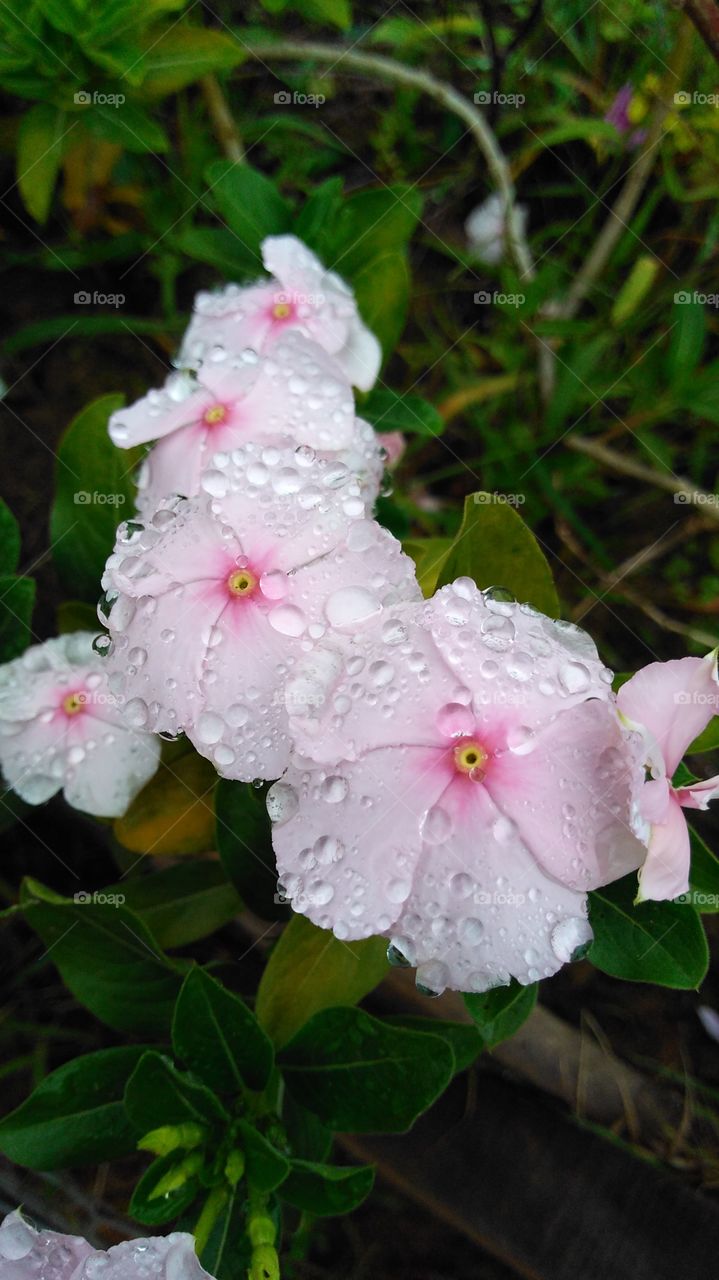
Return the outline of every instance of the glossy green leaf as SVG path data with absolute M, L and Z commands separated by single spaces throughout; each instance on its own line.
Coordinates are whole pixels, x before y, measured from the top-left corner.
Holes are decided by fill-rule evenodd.
M 139 1137 L 161 1126 L 182 1124 L 190 1122 L 202 1125 L 212 1125 L 230 1120 L 217 1096 L 203 1084 L 177 1069 L 169 1058 L 153 1049 L 145 1053 L 128 1080 L 125 1092 L 125 1104 L 129 1118 Z
M 448 1042 L 454 1054 L 456 1072 L 461 1072 L 474 1063 L 485 1046 L 485 1042 L 477 1027 L 468 1023 L 457 1022 L 435 1018 L 426 1018 L 414 1015 L 393 1015 L 385 1020 L 391 1025 L 432 1035 L 438 1035 Z
M 251 1248 L 247 1233 L 247 1190 L 245 1184 L 239 1184 L 235 1191 L 225 1193 L 206 1243 L 200 1249 L 200 1260 L 204 1269 L 216 1280 L 244 1280 L 248 1274 L 251 1258 Z
M 247 250 L 237 236 L 224 227 L 188 227 L 179 230 L 168 238 L 176 250 L 194 260 L 212 266 L 231 280 L 241 282 L 257 276 L 257 256 Z
M 694 740 L 690 745 L 686 753 L 688 755 L 698 754 L 710 751 L 719 750 L 719 716 L 715 715 L 703 731 Z
M 441 570 L 438 585 L 442 586 L 461 576 L 471 577 L 482 590 L 494 586 L 507 588 L 520 602 L 528 602 L 551 617 L 559 617 L 559 604 L 549 564 L 534 536 L 514 508 L 496 495 L 480 492 L 466 496 L 462 523 Z
M 89 107 L 83 118 L 83 127 L 90 134 L 107 142 L 121 146 L 127 151 L 135 153 L 165 153 L 169 148 L 169 140 L 166 132 L 162 127 L 150 114 L 135 103 L 127 101 L 119 106 L 101 105 Z
M 302 1211 L 317 1216 L 332 1216 L 351 1212 L 363 1202 L 371 1191 L 374 1181 L 374 1169 L 370 1167 L 351 1168 L 314 1163 L 303 1160 L 292 1160 L 289 1175 L 280 1188 L 280 1198 Z
M 4 501 L 0 498 L 0 575 L 14 575 L 18 567 L 21 550 L 21 542 L 19 526 L 10 509 Z
M 250 909 L 266 919 L 285 919 L 289 914 L 287 906 L 278 898 L 276 865 L 271 840 L 271 826 L 265 803 L 265 790 L 255 788 L 247 783 L 220 779 L 217 785 L 215 800 L 216 826 L 215 842 L 226 873 Z
M 361 407 L 362 417 L 373 425 L 379 433 L 399 431 L 406 435 L 415 434 L 431 438 L 440 436 L 444 429 L 444 421 L 437 409 L 422 397 L 414 394 L 399 394 L 387 389 L 380 388 L 372 391 Z
M 135 1188 L 130 1202 L 129 1211 L 132 1218 L 145 1225 L 155 1226 L 174 1220 L 194 1201 L 200 1189 L 199 1179 L 181 1167 L 187 1156 L 183 1153 L 173 1153 L 155 1159 L 146 1170 Z M 179 1178 L 184 1179 L 181 1185 L 163 1193 L 157 1184 L 172 1177 L 173 1170 Z
M 22 654 L 32 640 L 31 624 L 36 592 L 36 585 L 33 579 L 26 577 L 0 576 L 0 662 L 6 662 Z
M 590 920 L 594 933 L 594 941 L 587 956 L 596 967 L 613 976 L 627 980 L 653 983 L 674 988 L 697 988 L 705 975 L 708 963 L 708 952 L 705 934 L 697 911 L 690 905 L 663 901 L 635 903 L 636 875 L 630 875 L 590 894 Z
M 285 1090 L 282 1109 L 282 1121 L 292 1153 L 295 1157 L 315 1162 L 325 1162 L 332 1148 L 332 1133 L 319 1119 L 314 1112 L 300 1105 L 292 1095 Z
M 328 253 L 332 231 L 342 206 L 342 195 L 343 189 L 342 178 L 332 177 L 314 187 L 296 218 L 293 233 L 305 243 L 324 261 Z
M 495 988 L 483 994 L 465 994 L 464 999 L 466 1007 L 481 1037 L 484 1048 L 490 1049 L 502 1041 L 511 1037 L 527 1019 L 536 1005 L 538 988 L 536 983 L 526 986 L 521 985 L 513 978 L 509 985 Z
M 291 229 L 291 211 L 270 179 L 248 164 L 214 160 L 210 165 L 206 174 L 211 197 L 216 204 L 228 227 L 238 239 L 243 250 L 252 256 L 258 270 L 262 270 L 260 243 L 268 235 L 281 234 Z
M 127 1081 L 146 1049 L 141 1046 L 124 1046 L 101 1050 L 75 1059 L 58 1068 L 41 1081 L 29 1098 L 0 1122 L 0 1150 L 8 1159 L 27 1168 L 47 1170 L 97 1163 L 126 1155 L 135 1150 L 136 1136 L 125 1111 L 123 1096 Z
M 154 866 L 151 873 L 123 880 L 108 891 L 124 892 L 126 905 L 139 917 L 150 931 L 159 947 L 166 949 L 184 946 L 208 936 L 238 916 L 243 908 L 243 903 L 233 886 L 229 883 L 221 865 L 217 861 L 199 860 L 184 862 L 158 870 Z
M 240 1093 L 244 1086 L 260 1091 L 267 1085 L 273 1066 L 274 1056 L 272 1043 L 246 1004 L 202 969 L 196 967 L 187 975 L 178 999 L 173 1021 L 172 1036 L 175 1054 L 208 1085 L 219 1092 Z
M 181 985 L 181 976 L 173 962 L 159 951 L 153 937 L 141 920 L 123 905 L 101 894 L 94 900 L 88 892 L 78 891 L 74 900 L 62 898 L 34 880 L 24 881 L 23 911 L 27 921 L 43 940 L 51 961 L 76 999 L 100 1019 L 116 1030 L 141 1035 L 158 1035 L 169 1029 L 175 1001 Z
M 168 26 L 158 39 L 154 33 L 148 37 L 148 47 L 138 64 L 141 71 L 141 94 L 146 97 L 158 98 L 175 92 L 209 73 L 232 70 L 246 58 L 246 52 L 241 42 L 230 33 L 201 26 L 182 24 Z
M 334 1005 L 357 1003 L 380 983 L 389 970 L 386 939 L 374 938 L 348 943 L 341 942 L 332 933 L 318 928 L 303 916 L 294 915 L 272 952 L 261 979 L 256 1002 L 257 1017 L 276 1045 L 283 1045 L 315 1014 Z
M 135 487 L 131 476 L 141 456 L 138 449 L 120 450 L 112 444 L 107 431 L 108 417 L 124 403 L 121 395 L 100 396 L 77 415 L 62 437 L 57 451 L 56 494 L 51 513 L 50 527 L 53 555 L 62 580 L 73 596 L 95 603 L 100 596 L 100 581 L 108 555 L 113 551 L 117 523 L 131 515 L 134 508 Z
M 326 265 L 354 282 L 358 274 L 364 271 L 367 265 L 392 253 L 403 253 L 415 229 L 422 210 L 421 193 L 406 185 L 398 184 L 392 187 L 382 186 L 358 192 L 345 199 L 328 232 Z
M 17 155 L 17 182 L 25 206 L 36 222 L 43 224 L 47 219 L 62 158 L 65 136 L 73 127 L 65 111 L 50 103 L 38 102 L 23 116 L 18 134 Z
M 690 824 L 689 828 L 691 848 L 690 893 L 684 897 L 702 914 L 713 914 L 719 912 L 719 860 L 695 829 Z
M 443 1092 L 455 1071 L 454 1051 L 444 1038 L 394 1027 L 352 1007 L 324 1009 L 309 1020 L 282 1051 L 278 1060 L 287 1087 L 302 1105 L 314 1111 L 327 1126 L 339 1132 L 405 1132 L 416 1118 Z
M 437 585 L 438 579 L 452 544 L 450 538 L 436 538 L 408 539 L 403 544 L 403 549 L 415 562 L 417 573 L 417 579 L 426 599 L 433 595 Z
M 257 1191 L 267 1193 L 282 1184 L 289 1172 L 289 1162 L 253 1125 L 241 1119 L 237 1124 L 239 1143 L 244 1153 L 246 1165 L 246 1176 L 248 1184 Z

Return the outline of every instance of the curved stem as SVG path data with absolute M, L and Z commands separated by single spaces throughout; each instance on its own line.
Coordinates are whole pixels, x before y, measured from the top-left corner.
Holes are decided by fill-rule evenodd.
M 489 172 L 504 201 L 508 244 L 521 278 L 526 282 L 534 277 L 534 266 L 529 246 L 517 213 L 516 196 L 509 165 L 485 116 L 471 101 L 448 84 L 428 72 L 411 67 L 387 57 L 315 42 L 281 40 L 276 43 L 243 41 L 247 53 L 258 59 L 290 61 L 309 60 L 330 64 L 333 69 L 340 64 L 362 74 L 416 89 L 426 94 L 465 123 L 486 161 Z

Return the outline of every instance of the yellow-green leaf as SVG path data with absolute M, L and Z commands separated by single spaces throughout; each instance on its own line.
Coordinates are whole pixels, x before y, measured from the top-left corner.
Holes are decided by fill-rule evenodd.
M 215 841 L 215 823 L 213 793 L 217 775 L 210 762 L 191 751 L 170 763 L 164 761 L 155 775 L 136 798 L 124 816 L 116 821 L 114 828 L 116 837 L 124 847 L 134 852 L 161 855 L 183 855 L 204 852 L 213 848 Z

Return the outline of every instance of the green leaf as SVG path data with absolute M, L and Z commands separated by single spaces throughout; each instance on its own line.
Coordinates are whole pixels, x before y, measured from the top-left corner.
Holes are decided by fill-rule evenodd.
M 291 211 L 272 182 L 264 175 L 246 163 L 233 163 L 225 161 L 214 161 L 208 167 L 206 176 L 210 192 L 229 228 L 238 239 L 241 246 L 255 262 L 256 269 L 262 269 L 260 243 L 266 236 L 283 233 L 291 229 Z
M 273 1190 L 282 1183 L 289 1173 L 289 1162 L 254 1126 L 241 1119 L 237 1124 L 240 1145 L 245 1155 L 247 1183 L 255 1190 L 265 1193 Z
M 249 252 L 232 232 L 223 227 L 187 227 L 168 237 L 168 241 L 175 250 L 196 261 L 202 262 L 213 267 L 232 280 L 242 281 L 255 276 L 257 272 L 257 262 L 256 255 Z
M 440 436 L 444 429 L 444 421 L 434 406 L 420 396 L 412 394 L 401 395 L 387 389 L 374 389 L 361 406 L 361 415 L 381 433 L 399 431 L 405 434 L 415 434 L 431 438 Z
M 42 224 L 46 222 L 63 153 L 64 137 L 68 131 L 66 112 L 51 103 L 38 102 L 23 117 L 19 131 L 17 149 L 17 181 L 24 205 L 36 222 Z
M 181 1169 L 184 1157 L 174 1152 L 155 1159 L 143 1174 L 134 1190 L 129 1207 L 129 1214 L 136 1220 L 145 1225 L 160 1225 L 176 1218 L 194 1201 L 200 1186 L 197 1176 L 187 1175 L 181 1185 L 166 1192 L 158 1192 L 158 1184 L 176 1169 L 183 1177 L 185 1171 Z
M 594 941 L 588 953 L 589 960 L 598 968 L 612 976 L 631 981 L 648 982 L 679 989 L 697 988 L 703 979 L 708 963 L 707 942 L 698 913 L 689 905 L 662 901 L 635 904 L 636 876 L 630 875 L 589 894 L 591 924 L 594 931 Z
M 351 278 L 359 311 L 364 321 L 380 342 L 385 358 L 393 351 L 405 326 L 409 304 L 410 286 L 409 270 L 405 252 L 391 250 L 367 262 L 363 268 L 356 271 Z
M 220 779 L 217 786 L 215 801 L 216 825 L 215 844 L 227 875 L 249 908 L 266 919 L 287 919 L 287 906 L 277 900 L 277 876 L 275 859 L 271 839 L 271 826 L 265 803 L 265 791 L 254 788 L 250 784 Z
M 329 1216 L 349 1213 L 359 1206 L 371 1191 L 374 1181 L 374 1169 L 370 1167 L 351 1168 L 314 1163 L 303 1160 L 292 1160 L 289 1175 L 281 1187 L 280 1198 L 302 1211 L 317 1216 Z
M 551 617 L 559 617 L 559 604 L 549 565 L 535 538 L 516 511 L 507 503 L 498 500 L 497 495 L 480 492 L 466 496 L 462 523 L 441 570 L 438 586 L 444 585 L 461 576 L 470 576 L 482 590 L 494 586 L 507 588 L 520 602 L 527 602 Z
M 88 133 L 105 141 L 122 146 L 126 150 L 133 153 L 165 153 L 170 145 L 165 129 L 142 108 L 134 103 L 126 102 L 118 106 L 99 105 L 88 108 L 87 114 L 83 116 L 83 127 Z
M 232 35 L 205 27 L 182 24 L 167 27 L 158 40 L 154 33 L 147 36 L 147 50 L 142 55 L 139 65 L 141 72 L 141 94 L 145 97 L 157 98 L 174 93 L 209 73 L 233 69 L 245 59 L 246 52 L 241 42 Z
M 204 853 L 213 848 L 215 837 L 215 818 L 213 801 L 217 775 L 211 763 L 189 748 L 183 755 L 171 761 L 164 760 L 156 773 L 136 797 L 126 812 L 114 825 L 115 836 L 124 847 L 138 853 L 151 853 L 156 856 Z
M 259 985 L 256 1004 L 257 1017 L 276 1045 L 284 1045 L 315 1013 L 340 1003 L 349 1005 L 360 1000 L 378 985 L 390 970 L 386 957 L 387 944 L 384 938 L 371 938 L 346 944 L 327 931 L 318 928 L 301 915 L 294 915 L 271 954 Z
M 108 891 L 124 892 L 126 905 L 139 917 L 150 931 L 159 947 L 166 949 L 184 946 L 208 936 L 238 916 L 243 908 L 242 900 L 228 881 L 221 865 L 215 861 L 200 860 L 182 863 L 133 878 L 126 878 Z
M 660 262 L 653 256 L 647 255 L 640 255 L 635 262 L 626 280 L 621 287 L 611 309 L 611 320 L 614 325 L 620 325 L 632 316 L 641 303 L 654 282 Z
M 172 962 L 157 949 L 154 939 L 141 920 L 119 902 L 93 901 L 90 894 L 79 891 L 74 900 L 64 899 L 34 880 L 25 880 L 23 888 L 23 912 L 28 923 L 42 938 L 51 959 L 74 996 L 101 1020 L 116 1030 L 140 1035 L 157 1034 L 169 1029 L 175 1001 L 181 985 L 180 974 Z
M 36 585 L 34 580 L 26 577 L 0 576 L 0 662 L 6 662 L 20 655 L 29 645 L 31 638 L 31 623 L 35 600 Z
M 302 1105 L 314 1111 L 331 1129 L 342 1132 L 404 1132 L 445 1089 L 455 1070 L 453 1050 L 443 1038 L 389 1026 L 359 1009 L 342 1007 L 323 1010 L 310 1019 L 281 1053 L 279 1063 L 288 1089 Z
M 21 538 L 18 524 L 10 509 L 4 501 L 0 498 L 0 574 L 9 576 L 15 574 L 18 566 L 21 550 Z
M 123 1096 L 127 1080 L 145 1051 L 143 1046 L 126 1046 L 100 1050 L 68 1062 L 44 1078 L 28 1099 L 0 1122 L 0 1151 L 15 1163 L 31 1169 L 46 1170 L 101 1162 L 126 1155 L 135 1150 L 136 1137 L 125 1112 Z
M 125 1106 L 131 1123 L 140 1137 L 161 1126 L 182 1124 L 188 1122 L 206 1125 L 229 1122 L 229 1117 L 221 1103 L 211 1090 L 175 1067 L 171 1060 L 155 1050 L 149 1050 L 143 1056 L 128 1080 L 125 1092 Z
M 259 1092 L 266 1087 L 274 1064 L 273 1044 L 247 1006 L 241 999 L 226 989 L 203 969 L 195 968 L 188 975 L 179 994 L 173 1022 L 172 1037 L 175 1054 L 208 1085 L 219 1092 L 240 1093 L 244 1085 Z
M 140 458 L 140 450 L 119 450 L 111 442 L 107 430 L 108 416 L 124 403 L 124 396 L 113 394 L 103 396 L 86 406 L 75 418 L 61 438 L 57 453 L 56 494 L 49 522 L 54 559 L 65 586 L 76 597 L 95 602 L 100 595 L 100 581 L 107 557 L 113 549 L 117 524 L 134 510 L 135 487 L 131 475 Z
M 685 303 L 675 305 L 673 318 L 676 322 L 671 331 L 667 361 L 667 366 L 670 386 L 675 387 L 691 382 L 692 374 L 701 361 L 706 339 L 706 313 L 703 304 L 691 300 L 688 294 L 681 293 L 676 296 L 689 298 Z
M 385 1020 L 389 1025 L 434 1035 L 438 1035 L 448 1043 L 453 1050 L 455 1061 L 455 1071 L 459 1073 L 474 1063 L 485 1046 L 483 1038 L 476 1026 L 467 1023 L 410 1015 L 393 1015 Z
M 417 190 L 406 185 L 399 184 L 392 187 L 381 187 L 356 193 L 345 200 L 334 222 L 328 230 L 326 265 L 352 281 L 365 270 L 367 264 L 394 253 L 402 255 L 415 229 L 422 210 L 422 198 Z M 378 279 L 379 288 L 382 293 L 381 283 Z
M 340 177 L 332 177 L 315 187 L 305 202 L 295 221 L 293 230 L 295 235 L 311 248 L 324 262 L 326 258 L 333 227 L 336 223 L 342 204 L 343 183 Z
M 101 628 L 98 620 L 96 607 L 86 602 L 69 600 L 59 602 L 57 609 L 57 634 L 67 634 L 80 630 L 100 632 Z
M 206 1244 L 199 1249 L 201 1264 L 208 1274 L 218 1280 L 243 1280 L 249 1272 L 252 1248 L 247 1235 L 247 1200 L 246 1187 L 240 1183 L 235 1191 L 228 1194 L 214 1223 Z
M 688 748 L 686 754 L 689 755 L 698 754 L 719 749 L 719 716 L 715 715 L 703 731 L 693 741 Z
M 701 914 L 711 914 L 719 912 L 719 860 L 694 828 L 689 824 L 691 851 L 690 892 L 685 897 Z
M 294 1156 L 306 1160 L 324 1162 L 329 1155 L 332 1145 L 332 1132 L 323 1125 L 315 1113 L 300 1105 L 290 1094 L 285 1091 L 282 1109 L 282 1122 L 286 1132 L 289 1145 Z
M 528 986 L 523 986 L 513 979 L 508 986 L 495 988 L 483 994 L 465 994 L 464 1002 L 481 1036 L 484 1048 L 490 1049 L 502 1041 L 511 1037 L 527 1019 L 536 1005 L 538 987 L 536 983 Z
M 428 538 L 408 539 L 403 544 L 403 549 L 415 562 L 417 573 L 417 578 L 425 598 L 431 597 L 434 593 L 441 570 L 452 545 L 452 541 L 448 538 Z
M 352 13 L 349 0 L 292 0 L 288 7 L 296 12 L 309 21 L 338 27 L 341 31 L 345 31 L 352 25 Z

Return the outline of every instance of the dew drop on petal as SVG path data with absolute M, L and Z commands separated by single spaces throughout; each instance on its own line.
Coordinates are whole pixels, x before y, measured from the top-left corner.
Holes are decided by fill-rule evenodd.
M 222 718 L 217 714 L 210 712 L 203 712 L 199 717 L 196 724 L 196 731 L 198 739 L 204 744 L 209 745 L 217 743 L 223 735 L 225 724 Z
M 372 618 L 381 612 L 382 606 L 378 598 L 372 593 L 360 586 L 350 586 L 339 589 L 331 594 L 325 604 L 325 614 L 330 624 L 338 628 L 349 627 Z
M 292 637 L 297 637 L 303 634 L 306 629 L 307 621 L 305 614 L 297 606 L 289 604 L 280 604 L 273 608 L 268 615 L 269 625 L 279 634 Z
M 584 664 L 577 662 L 568 662 L 561 667 L 558 676 L 561 686 L 569 693 L 580 693 L 585 691 L 589 688 L 591 679 L 589 670 Z
M 588 920 L 580 917 L 569 917 L 559 922 L 552 931 L 550 938 L 550 945 L 557 959 L 564 963 L 570 962 L 577 952 L 586 947 L 593 940 L 593 932 Z
M 320 791 L 323 799 L 329 803 L 339 803 L 344 800 L 348 793 L 348 784 L 345 778 L 339 775 L 331 775 L 325 779 L 321 785 Z
M 439 806 L 433 806 L 424 813 L 420 821 L 420 835 L 425 843 L 435 845 L 444 843 L 449 837 L 452 832 L 453 826 L 452 819 L 446 810 Z
M 266 801 L 267 810 L 272 823 L 281 824 L 288 821 L 297 812 L 299 801 L 297 793 L 293 786 L 282 781 L 278 781 L 273 784 L 267 792 Z

